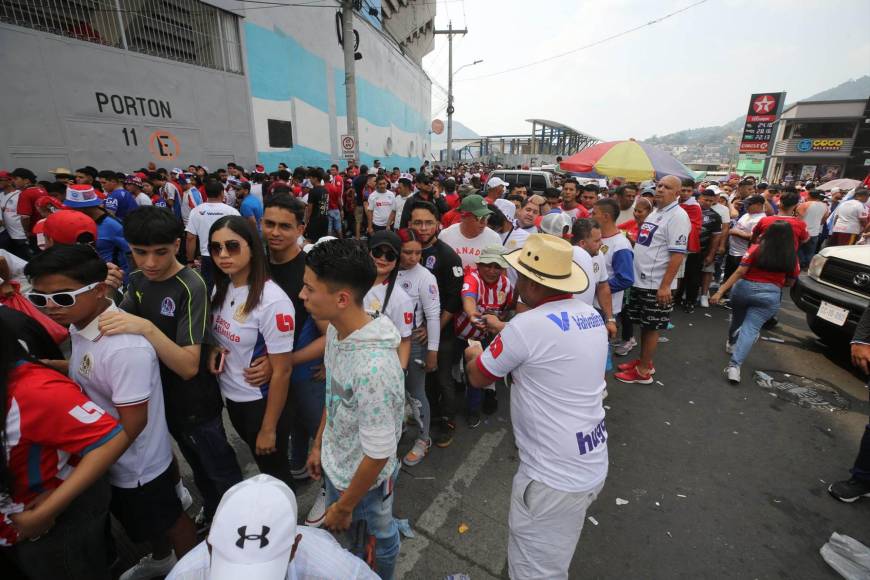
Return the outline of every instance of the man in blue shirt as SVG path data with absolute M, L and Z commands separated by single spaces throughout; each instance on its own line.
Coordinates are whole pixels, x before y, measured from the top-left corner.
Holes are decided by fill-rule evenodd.
M 101 184 L 106 195 L 105 206 L 106 211 L 120 220 L 123 220 L 127 214 L 137 208 L 138 206 L 133 195 L 121 186 L 127 177 L 122 173 L 118 173 L 113 171 L 105 170 L 98 173 L 98 179 Z
M 86 185 L 70 185 L 67 190 L 64 206 L 79 211 L 92 218 L 97 223 L 97 232 L 96 251 L 103 260 L 119 266 L 125 272 L 125 282 L 131 261 L 129 257 L 131 251 L 123 235 L 123 226 L 102 207 L 103 202 L 95 193 L 93 187 Z
M 256 228 L 258 232 L 261 228 L 261 222 L 264 210 L 262 202 L 256 197 L 251 194 L 251 189 L 250 182 L 245 181 L 238 184 L 236 193 L 237 197 L 240 201 L 239 210 L 241 216 L 247 218 Z

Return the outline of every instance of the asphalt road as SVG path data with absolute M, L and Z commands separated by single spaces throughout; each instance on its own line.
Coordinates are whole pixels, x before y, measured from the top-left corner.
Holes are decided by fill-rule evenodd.
M 829 482 L 847 478 L 870 410 L 863 380 L 852 372 L 847 362 L 836 358 L 809 333 L 802 314 L 787 300 L 780 314 L 780 326 L 762 335 L 779 338 L 785 343 L 758 341 L 744 368 L 741 386 L 729 386 L 721 372 L 728 359 L 723 350 L 729 310 L 719 307 L 697 310 L 692 316 L 677 312 L 656 359 L 658 385 L 626 385 L 608 378 L 609 396 L 606 400 L 610 472 L 603 491 L 587 513 L 598 525 L 587 519 L 571 568 L 571 578 L 839 578 L 819 556 L 819 549 L 835 530 L 870 545 L 870 499 L 849 505 L 836 502 L 825 492 Z M 501 390 L 499 412 L 471 431 L 461 418 L 452 447 L 433 450 L 424 462 L 413 468 L 403 467 L 396 492 L 395 516 L 409 520 L 416 538 L 404 538 L 398 565 L 398 578 L 441 579 L 450 574 L 467 573 L 472 580 L 507 578 L 506 543 L 511 480 L 518 464 L 510 426 L 507 391 Z M 759 387 L 752 378 L 753 370 L 778 371 L 824 380 L 849 409 L 804 408 L 788 400 L 787 395 Z M 300 519 L 314 501 L 316 485 L 308 483 L 298 491 Z M 248 475 L 257 472 L 248 452 L 232 434 Z M 399 446 L 402 454 L 412 445 L 411 434 Z

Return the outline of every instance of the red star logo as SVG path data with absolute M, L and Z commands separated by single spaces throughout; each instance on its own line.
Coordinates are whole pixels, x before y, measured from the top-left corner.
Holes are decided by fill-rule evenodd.
M 757 98 L 753 103 L 753 108 L 756 114 L 769 114 L 776 105 L 776 100 L 769 95 L 763 95 Z

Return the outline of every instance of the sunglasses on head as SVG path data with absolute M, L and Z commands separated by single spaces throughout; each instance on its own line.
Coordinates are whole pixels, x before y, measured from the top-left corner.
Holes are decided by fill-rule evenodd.
M 33 292 L 29 292 L 25 294 L 26 298 L 35 306 L 39 308 L 43 308 L 47 306 L 49 299 L 57 306 L 67 308 L 75 305 L 77 296 L 93 289 L 102 284 L 98 282 L 86 286 L 74 291 L 66 291 L 48 294 Z
M 207 247 L 210 255 L 215 256 L 219 256 L 224 248 L 229 256 L 233 256 L 237 255 L 241 252 L 242 244 L 239 240 L 229 240 L 223 244 L 219 242 L 210 242 Z
M 377 246 L 371 250 L 371 255 L 375 258 L 381 259 L 382 258 L 389 262 L 396 261 L 398 257 L 394 250 L 392 248 L 381 246 Z

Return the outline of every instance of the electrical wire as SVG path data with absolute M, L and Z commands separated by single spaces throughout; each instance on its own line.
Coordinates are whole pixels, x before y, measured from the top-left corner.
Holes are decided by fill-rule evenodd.
M 645 23 L 604 38 L 586 45 L 561 53 L 514 67 L 495 72 L 466 79 L 462 79 L 456 82 L 470 82 L 489 78 L 527 68 L 550 61 L 594 47 L 627 35 L 641 29 L 658 23 L 705 3 L 710 0 L 701 0 L 660 17 L 656 18 Z

